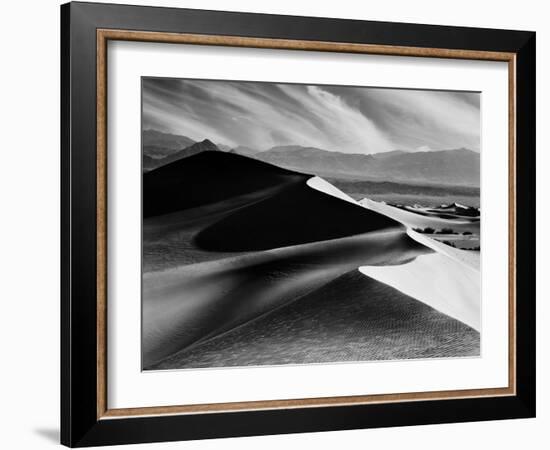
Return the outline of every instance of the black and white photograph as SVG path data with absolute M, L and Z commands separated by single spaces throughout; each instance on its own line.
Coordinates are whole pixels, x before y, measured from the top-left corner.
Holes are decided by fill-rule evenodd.
M 435 0 L 371 2 L 173 0 L 28 1 L 4 3 L 2 93 L 3 119 L 2 226 L 2 427 L 0 450 L 46 450 L 54 448 L 120 448 L 126 450 L 394 450 L 520 449 L 545 447 L 550 429 L 550 326 L 550 257 L 550 207 L 546 204 L 550 187 L 550 35 L 545 2 L 459 2 L 452 6 Z
M 142 370 L 186 369 L 471 357 L 480 356 L 480 93 L 371 87 L 143 77 L 142 82 Z

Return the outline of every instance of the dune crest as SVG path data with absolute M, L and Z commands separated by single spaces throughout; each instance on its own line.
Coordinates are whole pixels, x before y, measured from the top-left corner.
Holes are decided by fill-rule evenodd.
M 475 222 L 464 219 L 441 219 L 441 218 L 425 216 L 401 209 L 382 202 L 378 202 L 365 198 L 358 202 L 366 208 L 380 213 L 392 218 L 409 227 L 414 228 L 420 228 L 431 227 L 435 229 L 439 229 L 451 226 L 458 231 L 470 231 L 479 234 L 479 221 Z
M 316 177 L 309 178 L 306 183 L 310 187 L 317 190 L 354 204 L 358 203 L 351 197 L 321 177 L 315 176 Z
M 304 182 L 309 176 L 277 167 L 239 155 L 216 151 L 206 151 L 178 160 L 143 174 L 143 212 L 144 218 L 152 217 L 218 202 L 237 196 L 272 187 Z
M 476 270 L 479 274 L 480 270 L 480 252 L 464 250 L 451 247 L 441 242 L 431 238 L 423 234 L 416 232 L 409 228 L 407 230 L 407 234 L 416 241 L 430 248 L 436 252 L 443 254 L 465 265 L 469 268 Z

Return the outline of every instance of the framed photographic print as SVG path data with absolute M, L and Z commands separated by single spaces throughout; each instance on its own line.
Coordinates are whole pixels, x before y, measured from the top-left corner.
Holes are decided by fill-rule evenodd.
M 70 2 L 61 8 L 62 36 L 62 313 L 61 322 L 62 382 L 62 443 L 70 447 L 531 417 L 535 415 L 535 33 L 531 32 Z

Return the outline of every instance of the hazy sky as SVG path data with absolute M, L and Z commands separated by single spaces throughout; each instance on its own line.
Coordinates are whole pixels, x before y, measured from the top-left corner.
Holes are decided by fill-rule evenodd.
M 207 138 L 214 142 L 234 147 L 242 145 L 263 151 L 273 146 L 294 144 L 350 153 L 375 153 L 399 149 L 413 151 L 453 149 L 463 147 L 479 152 L 480 140 L 480 94 L 469 93 L 311 85 L 149 78 L 143 79 L 143 128 L 184 135 L 198 141 Z

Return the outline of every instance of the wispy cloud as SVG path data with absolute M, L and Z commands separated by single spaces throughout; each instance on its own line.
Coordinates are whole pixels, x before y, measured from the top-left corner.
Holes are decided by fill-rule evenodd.
M 471 93 L 307 85 L 199 80 L 149 79 L 143 81 L 143 126 L 177 134 L 182 134 L 196 140 L 208 139 L 231 146 L 243 145 L 262 150 L 275 145 L 295 144 L 351 153 L 376 153 L 399 149 L 414 151 L 420 148 L 436 150 L 461 147 L 479 150 L 479 126 L 480 116 L 479 95 Z

